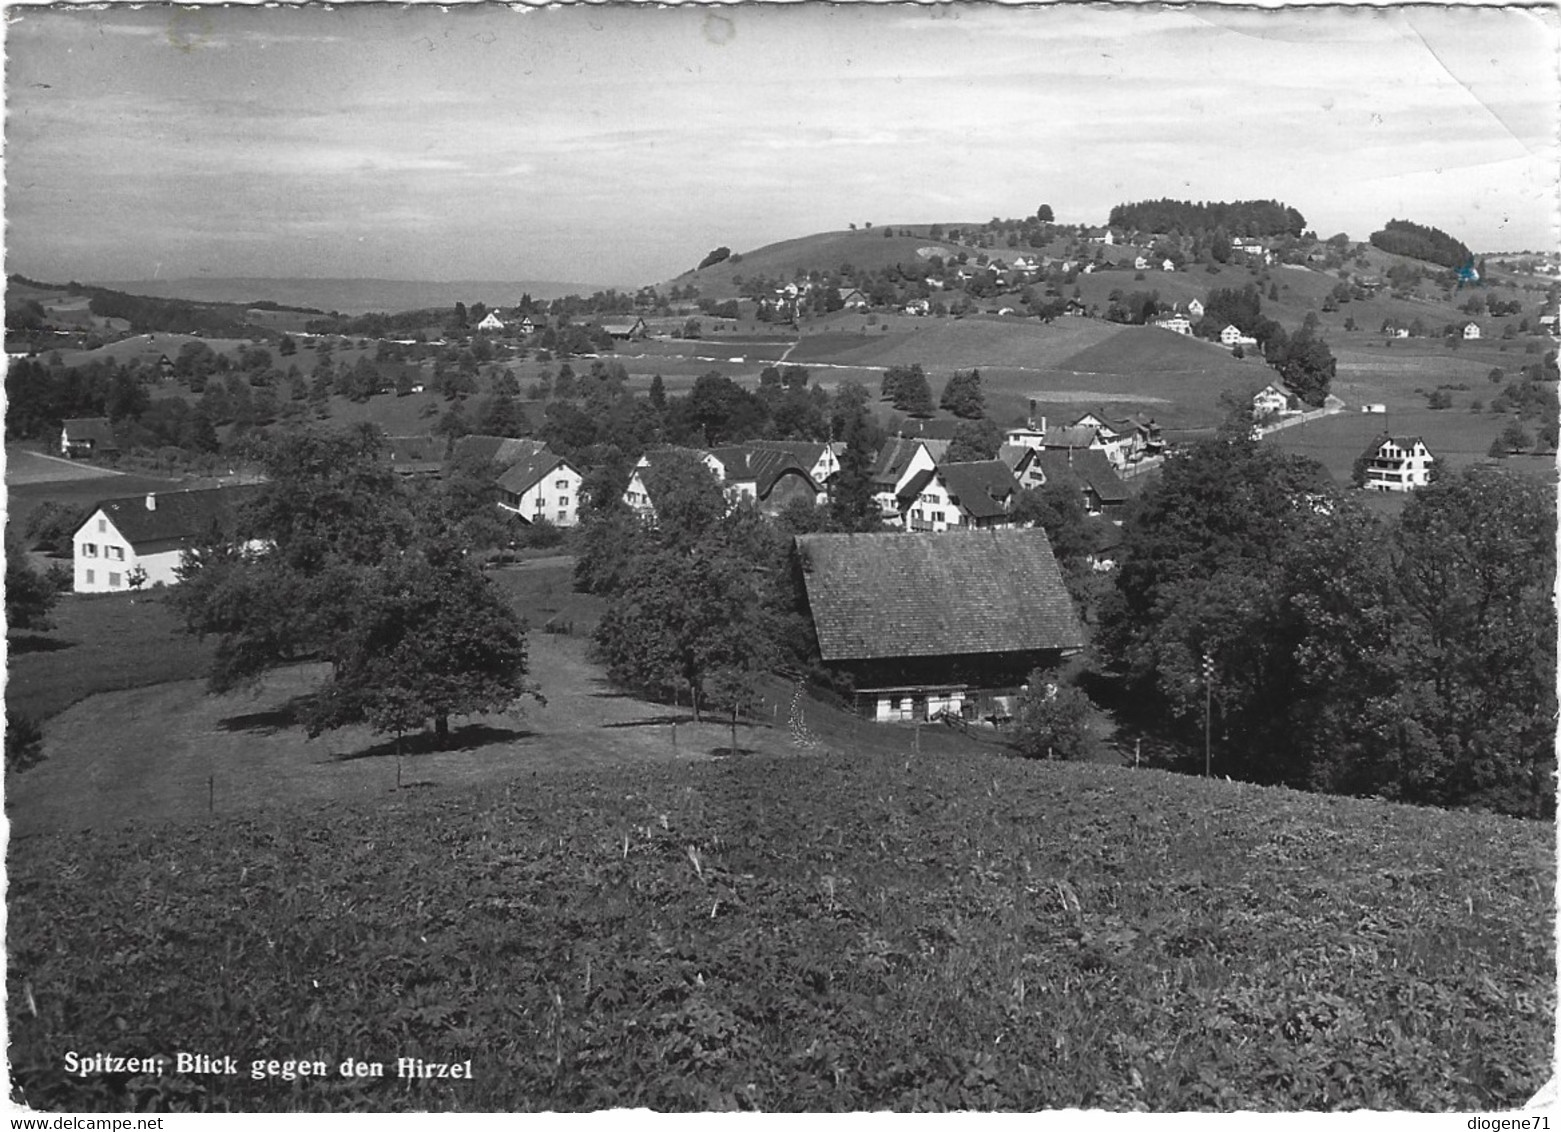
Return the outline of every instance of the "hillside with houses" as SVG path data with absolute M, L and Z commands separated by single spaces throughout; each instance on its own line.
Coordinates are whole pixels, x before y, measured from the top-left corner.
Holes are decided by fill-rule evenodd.
M 571 781 L 597 815 L 671 783 L 760 775 L 746 796 L 783 809 L 818 775 L 867 794 L 862 766 L 964 782 L 946 796 L 976 830 L 999 798 L 1039 798 L 1052 780 L 1111 795 L 1123 821 L 1197 822 L 1218 811 L 1294 822 L 1296 845 L 1341 815 L 1398 861 L 1431 813 L 1453 830 L 1495 822 L 1514 877 L 1554 818 L 1556 305 L 1561 286 L 1538 258 L 1485 255 L 1452 269 L 1341 236 L 1320 240 L 1275 201 L 1203 221 L 1174 201 L 1115 208 L 1107 225 L 1057 223 L 1047 209 L 1017 221 L 848 228 L 706 260 L 666 283 L 555 298 L 476 293 L 445 307 L 349 315 L 277 303 L 205 303 L 14 279 L 8 292 L 7 791 L 15 834 L 34 847 L 69 829 L 266 821 L 356 807 L 342 828 L 370 830 L 392 813 L 438 826 L 444 806 L 587 842 L 591 916 L 605 885 L 673 884 L 647 863 L 675 858 L 699 897 L 699 941 L 786 887 L 732 849 L 750 834 L 656 802 L 605 827 L 567 807 L 520 814 L 514 781 L 538 798 Z M 1201 942 L 1193 924 L 1140 965 L 1142 928 L 1103 911 L 1105 863 L 1043 887 L 1069 920 L 1080 971 L 1140 978 Z M 844 944 L 830 933 L 879 869 L 913 868 L 883 839 L 881 864 L 820 871 L 796 947 L 840 946 L 885 979 L 921 945 L 907 936 Z M 1217 936 L 1290 941 L 1277 908 L 1253 896 L 1261 929 L 1229 911 Z M 1352 1101 L 1401 1103 L 1420 1094 L 1373 1080 L 1337 1086 Z M 1189 861 L 1155 836 L 1151 859 L 1194 887 Z M 75 1084 L 27 1069 L 35 1094 L 80 1100 Z M 1073 823 L 1070 806 L 1026 802 L 1024 822 Z M 615 1004 L 593 983 L 581 1009 L 632 1012 L 638 990 Z M 904 1102 L 900 1085 L 859 1085 L 861 1104 Z M 34 1052 L 62 1040 L 53 1021 L 23 1039 Z M 811 984 L 826 999 L 849 974 L 831 970 Z M 1140 845 L 1137 825 L 1110 829 L 1111 845 Z M 578 1059 L 596 1038 L 561 1027 Z M 868 833 L 829 824 L 836 848 Z M 1117 1095 L 1091 1084 L 1080 1104 Z

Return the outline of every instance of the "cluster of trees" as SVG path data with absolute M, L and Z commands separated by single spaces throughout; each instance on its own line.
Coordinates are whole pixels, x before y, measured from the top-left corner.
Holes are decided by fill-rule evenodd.
M 1255 781 L 1445 805 L 1477 805 L 1518 815 L 1549 812 L 1555 713 L 1555 505 L 1544 484 L 1479 468 L 1445 474 L 1413 497 L 1397 522 L 1384 522 L 1333 491 L 1318 465 L 1252 442 L 1243 428 L 1235 427 L 1172 458 L 1124 527 L 1123 564 L 1103 605 L 1098 646 L 1123 716 L 1201 749 L 1205 657 L 1211 657 L 1215 769 Z
M 450 717 L 509 710 L 536 690 L 527 678 L 526 626 L 453 536 L 441 493 L 413 493 L 390 471 L 377 430 L 362 427 L 346 432 L 295 432 L 256 440 L 251 453 L 269 479 L 232 530 L 217 531 L 186 555 L 172 598 L 191 632 L 217 640 L 209 686 L 219 692 L 252 683 L 276 667 L 313 659 L 329 663 L 329 672 L 300 710 L 310 736 L 355 723 L 398 737 L 431 723 L 441 741 L 448 737 Z
M 1371 234 L 1369 243 L 1384 251 L 1456 269 L 1471 265 L 1474 257 L 1466 245 L 1439 229 L 1404 220 L 1392 219 L 1383 228 Z
M 933 413 L 933 403 L 930 383 L 921 365 L 917 363 L 909 365 L 895 365 L 885 371 L 881 382 L 880 395 L 891 402 L 896 409 L 918 418 L 930 417 Z
M 973 369 L 969 371 L 957 371 L 951 375 L 944 387 L 938 406 L 966 420 L 979 420 L 985 416 L 986 406 L 979 370 Z
M 1193 202 L 1162 199 L 1153 201 L 1120 204 L 1112 208 L 1108 222 L 1110 226 L 1135 231 L 1162 233 L 1189 233 L 1220 228 L 1233 235 L 1251 237 L 1287 235 L 1297 237 L 1302 235 L 1307 224 L 1300 211 L 1276 201 Z

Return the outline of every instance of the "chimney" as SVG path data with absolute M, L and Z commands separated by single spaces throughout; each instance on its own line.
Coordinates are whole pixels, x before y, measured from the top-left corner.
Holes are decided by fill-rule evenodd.
M 155 493 L 148 493 L 145 498 L 145 506 L 147 511 L 156 511 L 156 497 Z

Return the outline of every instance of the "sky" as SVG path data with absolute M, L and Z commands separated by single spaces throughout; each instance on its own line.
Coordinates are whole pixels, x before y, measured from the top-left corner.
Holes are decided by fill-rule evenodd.
M 1253 9 L 1224 6 L 1147 7 L 812 4 L 661 8 L 429 6 L 51 8 L 6 6 L 5 270 L 53 282 L 209 276 L 583 281 L 630 287 L 672 279 L 721 244 L 741 253 L 774 241 L 871 221 L 877 226 L 1029 216 L 1047 202 L 1061 222 L 1102 224 L 1113 204 L 1142 199 L 1278 199 L 1300 210 L 1316 233 L 1364 239 L 1391 217 L 1439 226 L 1478 251 L 1557 247 L 1558 13 L 1547 7 Z

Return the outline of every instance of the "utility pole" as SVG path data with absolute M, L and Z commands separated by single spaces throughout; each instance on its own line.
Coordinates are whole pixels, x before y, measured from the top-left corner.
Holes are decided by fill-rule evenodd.
M 1205 652 L 1203 658 L 1203 672 L 1205 687 L 1205 777 L 1211 777 L 1211 718 L 1212 684 L 1214 677 L 1214 662 L 1211 654 Z

